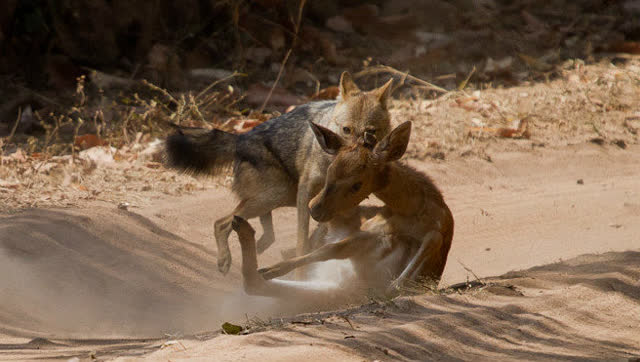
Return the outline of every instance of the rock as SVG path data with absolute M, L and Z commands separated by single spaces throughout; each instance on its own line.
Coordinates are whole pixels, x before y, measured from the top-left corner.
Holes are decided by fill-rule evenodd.
M 299 97 L 294 95 L 282 88 L 276 87 L 273 91 L 268 101 L 267 105 L 277 109 L 278 110 L 283 111 L 288 107 L 292 105 L 299 104 L 301 100 Z M 259 83 L 255 83 L 248 87 L 246 94 L 247 94 L 246 100 L 249 104 L 255 107 L 260 107 L 268 96 L 271 88 Z
M 274 52 L 270 49 L 265 47 L 253 47 L 247 49 L 246 54 L 246 58 L 251 61 L 258 64 L 264 64 L 265 62 Z
M 198 68 L 189 70 L 189 75 L 196 78 L 205 78 L 218 80 L 216 79 L 222 79 L 230 76 L 234 73 L 228 70 L 216 68 Z
M 105 146 L 99 146 L 90 148 L 79 153 L 79 158 L 88 161 L 93 162 L 99 166 L 106 166 L 113 165 L 115 162 L 113 156 L 117 150 L 113 147 Z
M 270 44 L 273 51 L 279 51 L 285 47 L 286 43 L 286 41 L 284 33 L 281 28 L 273 28 L 269 38 L 269 44 Z
M 346 20 L 350 22 L 355 30 L 362 33 L 367 33 L 373 23 L 374 25 L 380 12 L 379 9 L 376 5 L 372 4 L 363 4 L 363 5 L 352 7 L 346 8 L 343 10 L 343 14 Z
M 338 15 L 327 19 L 326 23 L 326 27 L 332 30 L 337 32 L 348 33 L 353 33 L 354 31 L 353 27 L 350 21 L 348 21 L 343 15 Z
M 638 0 L 628 0 L 623 3 L 622 6 L 624 10 L 628 12 L 636 15 L 640 15 L 640 1 Z
M 510 71 L 510 69 L 513 63 L 513 57 L 509 56 L 496 61 L 489 57 L 485 65 L 484 72 L 491 74 L 502 73 Z
M 333 65 L 337 64 L 338 56 L 335 43 L 333 38 L 330 33 L 323 31 L 311 26 L 304 26 L 302 36 L 306 42 L 312 44 L 313 48 L 319 48 L 322 55 L 328 63 Z

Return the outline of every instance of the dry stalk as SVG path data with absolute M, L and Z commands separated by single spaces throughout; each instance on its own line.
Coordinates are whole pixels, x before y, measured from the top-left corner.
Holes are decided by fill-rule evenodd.
M 238 76 L 247 76 L 247 74 L 241 73 L 234 71 L 232 74 L 224 78 L 217 80 L 213 82 L 198 94 L 195 98 L 196 101 L 213 87 L 218 84 L 226 81 Z
M 476 279 L 478 281 L 485 285 L 487 284 L 484 280 L 474 273 L 473 270 L 468 267 L 464 264 L 458 259 L 457 258 L 458 263 L 468 272 L 472 274 Z
M 443 93 L 448 93 L 449 91 L 445 89 L 428 82 L 422 79 L 416 77 L 405 72 L 400 71 L 390 66 L 384 65 L 378 65 L 373 67 L 369 67 L 355 74 L 354 77 L 357 78 L 368 75 L 376 74 L 381 73 L 389 73 L 401 76 L 403 77 L 403 84 L 406 79 L 413 81 L 422 85 L 430 89 Z
M 157 91 L 161 93 L 170 100 L 170 101 L 179 105 L 179 103 L 168 91 L 149 82 L 145 79 L 144 80 L 143 78 L 142 83 L 152 89 Z
M 472 77 L 476 70 L 476 68 L 474 65 L 472 69 L 470 72 L 463 82 L 460 83 L 458 87 L 458 90 L 461 91 L 465 89 L 471 77 Z
M 20 122 L 22 114 L 22 108 L 19 108 L 18 115 L 10 133 L 6 140 L 6 144 L 9 144 L 16 132 L 18 125 Z

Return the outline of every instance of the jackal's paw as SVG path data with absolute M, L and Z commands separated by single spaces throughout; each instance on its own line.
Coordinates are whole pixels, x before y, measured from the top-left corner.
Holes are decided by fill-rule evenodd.
M 219 272 L 225 275 L 228 273 L 232 262 L 232 259 L 230 254 L 226 254 L 224 255 L 219 255 L 217 263 Z

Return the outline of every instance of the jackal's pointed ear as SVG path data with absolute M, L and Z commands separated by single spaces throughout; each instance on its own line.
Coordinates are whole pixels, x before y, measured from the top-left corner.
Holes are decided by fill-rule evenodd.
M 381 141 L 376 145 L 373 151 L 378 157 L 385 162 L 395 161 L 401 158 L 406 151 L 410 137 L 411 129 L 411 121 L 407 121 L 397 127 Z
M 383 107 L 385 110 L 387 106 L 387 102 L 393 90 L 393 78 L 386 82 L 383 86 L 382 86 L 378 88 L 371 91 L 369 92 L 376 97 Z
M 345 71 L 341 75 L 339 87 L 341 99 L 344 101 L 348 99 L 353 95 L 361 91 L 353 81 L 352 77 L 349 72 Z
M 319 144 L 324 151 L 331 155 L 337 154 L 340 149 L 343 145 L 343 141 L 341 137 L 330 130 L 322 126 L 316 124 L 310 121 L 310 125 Z

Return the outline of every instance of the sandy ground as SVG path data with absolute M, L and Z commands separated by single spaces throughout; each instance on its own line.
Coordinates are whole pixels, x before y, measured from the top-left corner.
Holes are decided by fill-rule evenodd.
M 640 222 L 640 147 L 600 146 L 590 143 L 509 151 L 508 142 L 529 142 L 504 140 L 494 148 L 490 142 L 484 151 L 492 162 L 475 157 L 459 157 L 445 161 L 410 161 L 414 166 L 429 173 L 441 187 L 456 219 L 455 237 L 441 287 L 479 277 L 489 285 L 458 293 L 435 293 L 367 304 L 330 312 L 294 315 L 310 311 L 301 306 L 283 306 L 270 299 L 245 296 L 240 286 L 238 241 L 232 236 L 234 266 L 225 278 L 216 271 L 212 235 L 213 221 L 230 210 L 235 202 L 226 188 L 215 188 L 187 195 L 160 197 L 142 206 L 121 210 L 113 202 L 89 201 L 76 208 L 27 210 L 0 216 L 0 274 L 4 275 L 0 293 L 0 360 L 79 358 L 83 360 L 99 359 L 202 360 L 293 360 L 500 359 L 627 359 L 640 356 Z M 295 216 L 293 208 L 275 211 L 277 243 L 259 259 L 262 266 L 280 260 L 280 251 L 295 244 Z M 223 321 L 252 326 L 249 335 L 223 335 L 218 331 Z

